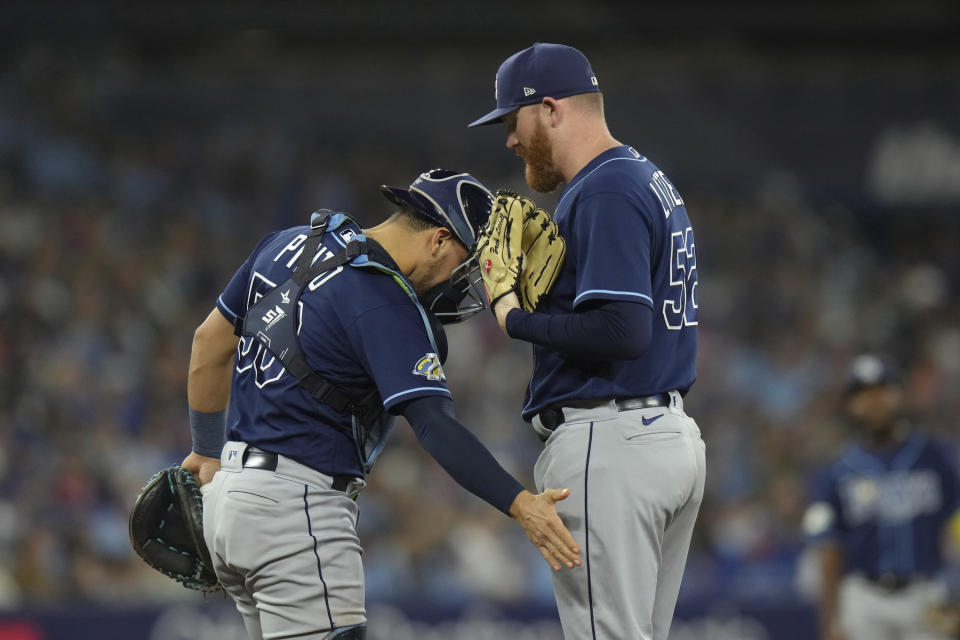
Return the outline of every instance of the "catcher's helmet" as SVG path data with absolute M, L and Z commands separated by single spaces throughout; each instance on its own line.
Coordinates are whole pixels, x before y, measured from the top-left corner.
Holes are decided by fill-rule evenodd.
M 424 304 L 444 323 L 459 322 L 473 316 L 487 306 L 475 250 L 480 233 L 488 219 L 493 203 L 493 197 L 490 191 L 468 173 L 442 169 L 434 169 L 421 174 L 407 189 L 382 185 L 380 189 L 384 196 L 399 206 L 410 208 L 435 224 L 448 228 L 469 252 L 468 258 L 453 271 L 451 278 L 422 296 Z
M 475 247 L 479 232 L 488 219 L 493 203 L 493 197 L 490 191 L 468 173 L 442 169 L 434 169 L 423 173 L 406 189 L 384 185 L 380 187 L 382 193 L 396 205 L 411 208 L 435 224 L 449 228 L 471 253 Z

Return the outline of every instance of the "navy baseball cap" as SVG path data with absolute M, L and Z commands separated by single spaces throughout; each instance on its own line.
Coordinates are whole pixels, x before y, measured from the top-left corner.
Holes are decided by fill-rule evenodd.
M 541 102 L 544 97 L 561 98 L 600 90 L 596 77 L 586 57 L 577 49 L 562 44 L 537 43 L 507 58 L 499 67 L 495 82 L 495 96 L 497 108 L 467 126 L 472 127 L 500 122 L 504 116 L 525 105 Z
M 852 360 L 847 381 L 846 394 L 851 395 L 865 389 L 880 386 L 896 386 L 900 384 L 901 378 L 899 370 L 889 359 L 879 355 L 871 354 L 862 354 Z
M 422 173 L 407 189 L 382 185 L 380 189 L 384 196 L 398 206 L 411 208 L 435 224 L 448 228 L 471 253 L 475 247 L 479 233 L 488 220 L 493 203 L 493 196 L 483 184 L 467 173 L 438 168 Z

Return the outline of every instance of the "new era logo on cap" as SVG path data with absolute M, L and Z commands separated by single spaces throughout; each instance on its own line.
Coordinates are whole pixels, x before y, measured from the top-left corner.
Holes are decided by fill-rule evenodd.
M 546 97 L 563 98 L 579 94 L 599 91 L 599 84 L 585 55 L 575 48 L 559 44 L 538 43 L 512 55 L 499 66 L 495 81 L 496 109 L 467 126 L 471 127 L 499 122 L 506 115 L 525 105 L 535 103 Z

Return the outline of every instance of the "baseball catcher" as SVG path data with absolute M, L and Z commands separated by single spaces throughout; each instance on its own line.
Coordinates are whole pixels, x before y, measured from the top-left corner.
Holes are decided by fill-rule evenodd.
M 532 200 L 503 188 L 497 192 L 488 222 L 482 231 L 477 250 L 484 284 L 492 310 L 497 300 L 512 292 L 516 293 L 524 309 L 532 312 L 553 285 L 562 267 L 566 251 L 565 243 L 549 213 L 535 205 Z
M 141 491 L 131 512 L 129 524 L 130 537 L 133 548 L 148 565 L 190 588 L 205 592 L 216 591 L 221 588 L 213 570 L 210 555 L 203 538 L 202 525 L 202 498 L 200 489 L 192 473 L 179 466 L 174 466 L 157 473 Z

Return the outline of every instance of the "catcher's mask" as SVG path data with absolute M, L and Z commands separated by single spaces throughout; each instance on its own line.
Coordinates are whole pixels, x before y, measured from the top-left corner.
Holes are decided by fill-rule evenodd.
M 471 255 L 453 271 L 450 279 L 435 286 L 420 296 L 421 302 L 444 324 L 452 324 L 468 319 L 486 307 L 486 296 L 484 292 L 478 261 L 475 255 Z
M 434 169 L 423 173 L 406 189 L 381 185 L 381 192 L 396 205 L 412 209 L 433 223 L 450 229 L 453 234 L 466 248 L 470 256 L 452 271 L 451 279 L 435 287 L 421 297 L 424 304 L 445 324 L 460 322 L 473 316 L 486 307 L 486 299 L 475 250 L 480 231 L 488 220 L 493 203 L 493 197 L 490 191 L 468 173 L 442 169 Z

